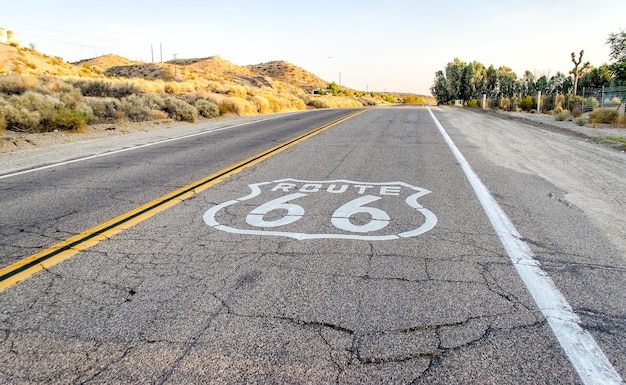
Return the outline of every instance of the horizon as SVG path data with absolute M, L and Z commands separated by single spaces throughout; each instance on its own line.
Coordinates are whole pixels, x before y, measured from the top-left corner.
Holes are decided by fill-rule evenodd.
M 271 0 L 262 4 L 249 1 L 234 1 L 227 4 L 212 4 L 183 1 L 176 4 L 156 1 L 147 6 L 112 0 L 103 8 L 84 3 L 62 0 L 53 4 L 41 1 L 16 3 L 3 11 L 0 28 L 17 32 L 21 46 L 34 45 L 36 50 L 50 56 L 57 56 L 70 63 L 110 54 L 150 64 L 154 52 L 154 62 L 160 62 L 160 46 L 163 46 L 163 60 L 202 58 L 217 56 L 239 66 L 255 65 L 275 61 L 286 61 L 330 82 L 361 91 L 409 93 L 428 95 L 436 73 L 456 58 L 467 63 L 477 61 L 486 66 L 508 66 L 520 77 L 528 70 L 538 76 L 554 76 L 558 71 L 567 75 L 572 66 L 570 54 L 585 51 L 583 59 L 595 67 L 610 62 L 607 40 L 609 34 L 618 32 L 626 27 L 621 17 L 626 11 L 626 5 L 600 0 L 591 6 L 581 1 L 558 1 L 547 4 L 532 0 L 524 8 L 514 4 L 469 4 L 459 1 L 450 1 L 445 9 L 429 3 L 401 1 L 388 5 L 369 0 L 351 6 L 349 1 L 339 3 L 323 0 L 314 7 L 286 1 Z

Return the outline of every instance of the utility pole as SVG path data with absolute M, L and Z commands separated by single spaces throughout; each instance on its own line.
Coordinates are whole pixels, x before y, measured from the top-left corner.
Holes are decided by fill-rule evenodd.
M 151 47 L 151 62 L 154 63 L 154 49 L 152 44 Z
M 177 68 L 176 62 L 176 58 L 177 54 L 173 54 L 174 60 L 174 80 L 176 80 L 177 75 L 176 68 L 177 70 L 176 66 Z
M 341 72 L 339 72 L 339 81 L 338 79 L 339 84 L 337 85 L 341 86 Z

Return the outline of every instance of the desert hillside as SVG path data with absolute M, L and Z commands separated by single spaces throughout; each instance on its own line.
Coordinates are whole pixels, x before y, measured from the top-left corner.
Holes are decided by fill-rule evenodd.
M 186 59 L 182 58 L 163 63 L 149 63 L 133 61 L 116 55 L 106 55 L 73 63 L 65 62 L 61 57 L 52 57 L 16 44 L 0 44 L 0 129 L 23 132 L 41 132 L 63 130 L 79 130 L 88 125 L 169 120 L 193 122 L 226 114 L 234 114 L 242 116 L 317 108 L 359 107 L 395 103 L 399 100 L 424 103 L 425 98 L 414 96 L 368 93 L 330 84 L 304 69 L 284 61 L 274 61 L 257 65 L 238 66 L 218 56 Z

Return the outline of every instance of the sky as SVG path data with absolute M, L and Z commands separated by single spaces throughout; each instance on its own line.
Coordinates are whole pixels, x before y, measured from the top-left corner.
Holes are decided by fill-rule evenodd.
M 597 67 L 610 61 L 607 40 L 609 34 L 626 30 L 626 1 L 531 0 L 514 1 L 328 0 L 233 0 L 71 1 L 64 0 L 20 1 L 0 0 L 0 28 L 17 32 L 22 46 L 34 45 L 39 52 L 72 62 L 107 54 L 115 54 L 134 60 L 150 62 L 176 58 L 197 58 L 217 56 L 238 65 L 257 64 L 275 60 L 286 60 L 322 78 L 358 90 L 429 94 L 436 73 L 457 57 L 467 63 L 477 61 L 485 65 L 509 66 L 520 78 L 527 69 L 538 76 L 552 76 L 558 71 L 567 74 L 572 67 L 571 52 L 584 51 L 583 61 Z

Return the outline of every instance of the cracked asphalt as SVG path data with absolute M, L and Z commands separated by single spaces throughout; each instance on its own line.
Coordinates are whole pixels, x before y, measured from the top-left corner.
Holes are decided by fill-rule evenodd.
M 135 383 L 488 384 L 571 384 L 582 383 L 545 319 L 522 282 L 458 164 L 425 109 L 417 107 L 371 109 L 236 174 L 182 202 L 31 277 L 0 292 L 0 383 Z M 3 267 L 156 198 L 349 112 L 342 109 L 291 115 L 268 122 L 1 180 L 0 259 Z M 616 238 L 586 206 L 571 202 L 565 185 L 549 176 L 495 160 L 490 153 L 500 151 L 481 129 L 504 139 L 509 128 L 523 139 L 535 137 L 542 130 L 518 122 L 488 123 L 492 117 L 450 109 L 432 109 L 527 243 L 621 377 L 626 376 L 626 256 Z M 436 226 L 420 235 L 384 240 L 366 237 L 401 234 L 425 223 L 425 217 L 407 204 L 408 191 L 391 185 L 395 181 L 430 191 L 416 201 L 436 216 Z M 623 168 L 624 155 L 593 144 L 584 151 L 599 151 Z M 580 138 L 545 135 L 545 141 L 560 140 L 577 154 Z M 341 222 L 338 207 L 372 213 Z M 202 217 L 208 210 L 235 199 L 233 204 L 215 213 L 213 227 Z M 335 236 L 309 239 L 269 234 L 282 231 L 292 234 L 331 234 Z M 267 227 L 261 227 L 248 213 L 265 207 Z M 367 227 L 382 210 L 389 218 L 383 228 Z M 365 195 L 381 198 L 366 204 L 357 200 Z M 253 198 L 251 185 L 267 182 Z M 612 201 L 598 210 L 612 210 Z M 526 158 L 530 169 L 537 158 Z M 578 181 L 593 190 L 588 179 Z

